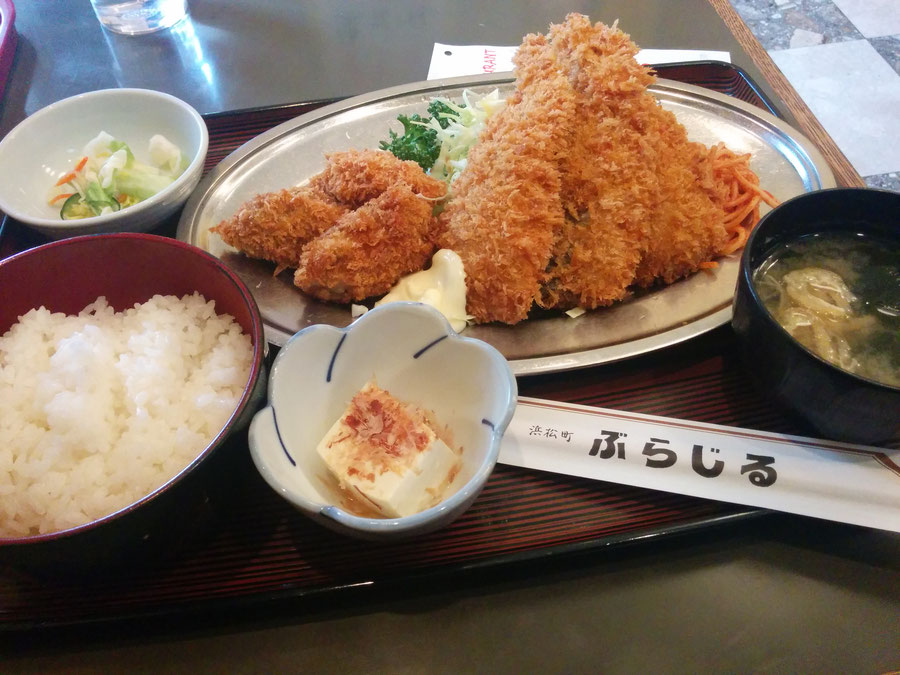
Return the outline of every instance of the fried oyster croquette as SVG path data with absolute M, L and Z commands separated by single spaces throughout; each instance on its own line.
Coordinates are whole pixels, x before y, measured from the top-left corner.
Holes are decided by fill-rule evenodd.
M 436 247 L 451 249 L 461 257 L 466 274 L 467 312 L 478 322 L 519 323 L 537 307 L 548 309 L 598 308 L 626 299 L 638 289 L 675 282 L 741 247 L 759 216 L 758 202 L 776 203 L 749 167 L 749 155 L 737 156 L 722 144 L 710 148 L 689 140 L 684 126 L 647 90 L 657 79 L 651 69 L 636 62 L 637 46 L 616 25 L 592 24 L 586 15 L 570 14 L 562 24 L 551 24 L 547 35 L 527 34 L 514 59 L 516 82 L 505 107 L 487 120 L 449 194 L 444 183 L 424 173 L 419 165 L 379 150 L 354 150 L 327 155 L 327 167 L 303 187 L 258 196 L 246 203 L 233 218 L 212 228 L 229 244 L 251 255 L 296 269 L 293 283 L 305 292 L 324 301 L 350 302 L 385 293 L 404 275 L 424 267 Z
M 425 174 L 416 162 L 403 161 L 381 150 L 350 150 L 326 155 L 327 167 L 303 186 L 257 195 L 243 204 L 234 216 L 210 229 L 229 245 L 252 257 L 274 262 L 276 275 L 286 268 L 296 269 L 295 284 L 309 294 L 326 301 L 343 302 L 359 301 L 386 292 L 402 275 L 422 268 L 434 249 L 434 221 L 432 215 L 434 200 L 445 195 L 445 184 Z
M 434 251 L 432 204 L 421 197 L 406 183 L 395 183 L 357 209 L 342 216 L 332 228 L 306 245 L 303 249 L 294 278 L 295 285 L 308 294 L 322 300 L 343 303 L 384 294 L 405 274 L 422 269 Z
M 427 175 L 416 162 L 404 161 L 385 151 L 369 149 L 333 153 L 326 155 L 327 167 L 309 181 L 311 185 L 318 188 L 336 201 L 353 209 L 358 208 L 383 193 L 392 185 L 399 182 L 406 183 L 414 193 L 430 199 L 439 199 L 446 196 L 447 189 L 445 184 Z
M 285 268 L 295 268 L 298 264 L 303 246 L 333 226 L 339 218 L 351 210 L 346 206 L 337 202 L 317 188 L 306 186 L 257 195 L 242 205 L 233 217 L 220 223 L 209 230 L 220 236 L 227 244 L 240 250 L 250 257 L 276 262 L 278 272 Z

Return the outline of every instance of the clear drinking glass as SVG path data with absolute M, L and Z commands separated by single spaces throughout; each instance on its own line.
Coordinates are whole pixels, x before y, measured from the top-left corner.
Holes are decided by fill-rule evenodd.
M 99 20 L 104 27 L 114 32 L 129 35 L 143 34 L 171 27 L 187 16 L 187 0 L 91 0 L 95 12 Z

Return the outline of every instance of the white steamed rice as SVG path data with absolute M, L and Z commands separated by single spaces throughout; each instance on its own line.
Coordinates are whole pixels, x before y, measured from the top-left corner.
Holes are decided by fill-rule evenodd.
M 40 308 L 29 311 L 0 339 L 0 537 L 14 537 L 63 530 L 108 515 L 151 493 L 188 465 L 219 432 L 235 408 L 248 381 L 252 358 L 251 342 L 231 316 L 216 314 L 213 303 L 197 293 L 181 298 L 160 295 L 118 314 L 101 297 L 74 317 Z

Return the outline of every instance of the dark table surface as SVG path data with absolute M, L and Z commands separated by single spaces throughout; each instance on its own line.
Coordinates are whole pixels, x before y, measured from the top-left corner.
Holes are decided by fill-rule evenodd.
M 188 101 L 203 114 L 290 102 L 342 97 L 426 79 L 433 43 L 517 45 L 526 32 L 545 32 L 549 23 L 561 21 L 568 12 L 577 11 L 610 24 L 615 19 L 642 47 L 721 50 L 731 52 L 733 60 L 762 84 L 762 76 L 706 0 L 675 0 L 594 2 L 549 0 L 503 1 L 457 0 L 442 3 L 423 0 L 378 1 L 290 0 L 189 0 L 191 19 L 168 31 L 142 36 L 123 36 L 104 31 L 90 9 L 88 0 L 47 0 L 20 2 L 17 7 L 18 53 L 0 116 L 0 134 L 4 134 L 25 116 L 57 100 L 86 91 L 115 87 L 142 87 L 162 90 Z
M 448 578 L 348 592 L 335 600 L 289 603 L 192 622 L 46 633 L 0 637 L 3 672 L 183 671 L 594 672 L 664 671 L 883 672 L 900 668 L 900 536 L 793 516 L 773 514 L 672 539 L 482 571 L 466 570 Z M 108 87 L 149 87 L 180 96 L 204 113 L 350 95 L 425 78 L 433 44 L 517 44 L 524 33 L 540 31 L 572 10 L 608 22 L 617 19 L 642 47 L 727 50 L 777 104 L 781 101 L 707 0 L 473 2 L 278 0 L 190 0 L 191 20 L 168 32 L 134 38 L 108 34 L 99 27 L 87 0 L 19 1 L 17 8 L 18 49 L 0 110 L 0 135 L 46 104 L 81 92 Z

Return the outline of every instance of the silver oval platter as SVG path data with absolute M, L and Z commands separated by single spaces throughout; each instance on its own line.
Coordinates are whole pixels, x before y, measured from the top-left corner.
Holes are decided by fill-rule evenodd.
M 206 176 L 185 207 L 178 228 L 178 238 L 211 252 L 236 270 L 254 294 L 263 316 L 268 340 L 278 346 L 302 328 L 319 322 L 341 327 L 352 322 L 350 307 L 323 303 L 306 296 L 293 285 L 290 270 L 273 277 L 274 264 L 244 257 L 208 230 L 235 213 L 240 205 L 254 195 L 301 184 L 324 168 L 325 153 L 353 148 L 377 148 L 390 129 L 399 129 L 397 114 L 425 113 L 428 102 L 437 95 L 459 101 L 465 88 L 483 94 L 499 87 L 501 95 L 512 90 L 512 77 L 507 74 L 430 81 L 395 87 L 348 99 L 303 115 L 275 127 L 238 148 Z M 695 337 L 730 321 L 732 296 L 738 272 L 739 253 L 723 260 L 715 271 L 698 273 L 675 284 L 648 292 L 611 307 L 588 312 L 577 318 L 547 314 L 510 326 L 493 324 L 469 326 L 463 334 L 489 342 L 505 355 L 518 375 L 554 372 L 625 359 Z M 664 107 L 672 111 L 694 140 L 709 145 L 722 141 L 737 153 L 752 153 L 751 167 L 758 173 L 761 185 L 782 201 L 800 193 L 835 186 L 833 173 L 810 141 L 784 122 L 754 106 L 723 94 L 662 78 L 650 89 Z

